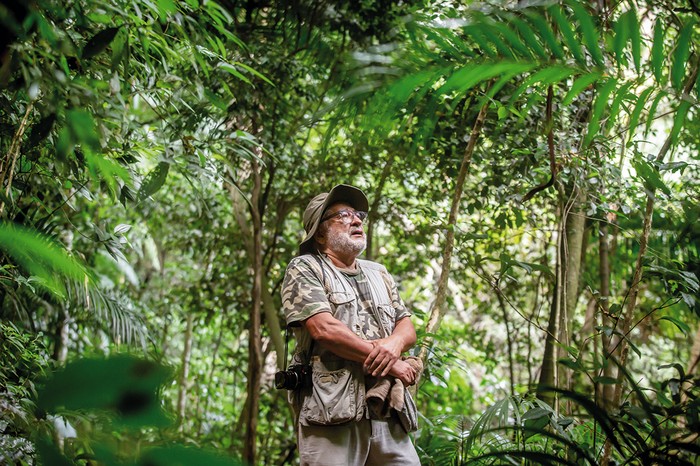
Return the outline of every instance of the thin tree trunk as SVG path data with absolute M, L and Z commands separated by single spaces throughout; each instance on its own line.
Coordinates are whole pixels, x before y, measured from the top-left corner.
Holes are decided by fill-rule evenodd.
M 584 193 L 574 180 L 574 185 L 570 188 L 569 201 L 565 216 L 565 233 L 562 277 L 565 285 L 558 331 L 558 339 L 560 344 L 557 348 L 557 360 L 568 357 L 569 353 L 568 349 L 571 345 L 571 335 L 576 307 L 579 297 L 579 284 L 585 227 Z M 571 389 L 571 370 L 567 367 L 560 367 L 558 371 L 558 386 L 562 388 Z
M 547 389 L 557 385 L 556 342 L 556 337 L 558 333 L 562 303 L 562 263 L 564 235 L 564 219 L 561 219 L 557 231 L 557 244 L 555 266 L 555 279 L 551 305 L 548 320 L 547 332 L 545 336 L 545 344 L 539 381 L 537 388 L 537 397 L 551 406 L 555 407 L 556 399 L 552 392 Z
M 184 347 L 181 360 L 181 372 L 180 376 L 177 406 L 177 411 L 180 428 L 181 429 L 185 428 L 183 422 L 185 418 L 188 382 L 188 378 L 190 365 L 192 345 L 194 316 L 192 313 L 187 313 L 187 319 L 184 343 Z
M 463 191 L 463 187 L 470 165 L 473 152 L 481 131 L 489 105 L 488 100 L 481 108 L 474 123 L 458 174 L 446 231 L 445 246 L 443 252 L 441 273 L 438 282 L 436 296 L 431 307 L 430 316 L 426 325 L 426 334 L 433 334 L 438 330 L 444 314 L 444 306 L 446 299 L 449 276 L 451 268 L 451 258 L 453 253 L 457 215 L 461 201 Z M 426 338 L 425 344 L 422 346 L 419 356 L 425 365 L 428 353 L 428 349 L 432 342 L 431 338 Z
M 610 308 L 609 304 L 610 292 L 610 248 L 608 238 L 608 224 L 605 222 L 601 222 L 599 236 L 599 270 L 600 290 L 599 303 L 602 314 L 602 324 L 604 328 L 613 328 L 614 324 L 610 316 Z M 603 376 L 609 379 L 615 378 L 614 366 L 610 360 L 608 351 L 612 349 L 611 342 L 611 336 L 605 332 L 601 333 L 601 347 L 605 353 L 603 355 L 604 365 L 602 369 Z M 600 397 L 597 401 L 598 405 L 609 411 L 613 408 L 614 385 L 607 383 L 596 389 L 596 393 L 600 392 Z
M 256 463 L 257 451 L 256 447 L 257 439 L 258 413 L 262 366 L 261 331 L 261 316 L 263 272 L 262 253 L 262 216 L 260 202 L 261 197 L 262 181 L 261 169 L 257 161 L 253 159 L 253 190 L 250 203 L 253 228 L 253 284 L 251 300 L 251 308 L 249 320 L 249 339 L 248 352 L 249 356 L 247 378 L 247 416 L 245 424 L 245 435 L 243 455 L 244 461 L 251 465 Z
M 66 304 L 59 304 L 60 308 L 58 320 L 54 336 L 54 349 L 52 355 L 53 360 L 58 364 L 56 365 L 60 367 L 64 365 L 67 359 L 68 335 L 69 330 L 70 316 L 66 307 Z
M 513 357 L 514 353 L 513 343 L 513 339 L 511 335 L 510 324 L 508 316 L 507 308 L 504 302 L 502 291 L 499 289 L 495 291 L 501 309 L 506 330 L 508 353 L 509 374 L 510 390 L 510 395 L 515 396 L 515 374 Z

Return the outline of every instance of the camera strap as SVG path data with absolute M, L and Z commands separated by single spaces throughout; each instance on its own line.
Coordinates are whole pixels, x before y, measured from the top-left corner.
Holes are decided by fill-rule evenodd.
M 285 344 L 284 359 L 284 363 L 285 367 L 288 367 L 288 357 L 289 331 L 291 326 L 287 325 L 285 328 Z M 311 339 L 311 343 L 308 352 L 307 356 L 303 362 L 309 366 L 311 359 L 311 354 L 313 350 L 314 345 L 314 341 L 315 340 Z

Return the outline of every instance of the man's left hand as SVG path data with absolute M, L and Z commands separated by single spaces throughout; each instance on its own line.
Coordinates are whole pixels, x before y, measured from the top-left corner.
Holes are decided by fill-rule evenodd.
M 374 346 L 372 350 L 365 360 L 364 365 L 366 371 L 373 376 L 386 376 L 396 361 L 400 358 L 403 347 L 403 343 L 399 338 L 390 337 L 369 342 Z

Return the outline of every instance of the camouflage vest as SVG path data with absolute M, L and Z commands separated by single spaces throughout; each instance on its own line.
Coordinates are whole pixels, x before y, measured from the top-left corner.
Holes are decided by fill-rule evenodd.
M 362 363 L 347 360 L 339 357 L 329 351 L 302 338 L 293 359 L 293 363 L 310 362 L 312 366 L 313 388 L 289 393 L 295 413 L 302 425 L 333 425 L 359 420 L 367 416 L 365 398 L 365 378 Z M 322 282 L 334 317 L 343 323 L 361 338 L 364 338 L 359 315 L 360 307 L 356 289 L 344 275 L 334 267 L 325 256 L 306 255 L 301 258 L 310 265 Z M 367 260 L 358 260 L 358 265 L 366 276 L 373 302 L 372 311 L 380 323 L 380 331 L 384 338 L 393 332 L 394 323 L 393 318 L 395 310 L 392 305 L 390 291 L 384 277 L 387 272 L 384 266 Z M 312 349 L 311 357 L 305 354 L 310 348 Z

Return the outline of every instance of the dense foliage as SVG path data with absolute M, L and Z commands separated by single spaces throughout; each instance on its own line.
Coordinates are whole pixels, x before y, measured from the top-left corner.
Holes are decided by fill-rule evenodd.
M 700 11 L 695 2 L 523 2 L 319 1 L 275 2 L 186 0 L 36 0 L 24 6 L 8 0 L 0 3 L 0 321 L 0 462 L 69 464 L 296 464 L 298 457 L 286 394 L 272 388 L 272 374 L 286 363 L 279 290 L 283 274 L 301 239 L 301 213 L 310 197 L 339 183 L 357 184 L 370 198 L 367 257 L 384 263 L 396 277 L 420 335 L 416 353 L 427 362 L 416 396 L 422 424 L 414 439 L 424 464 L 696 464 L 700 446 L 700 299 L 700 73 Z

